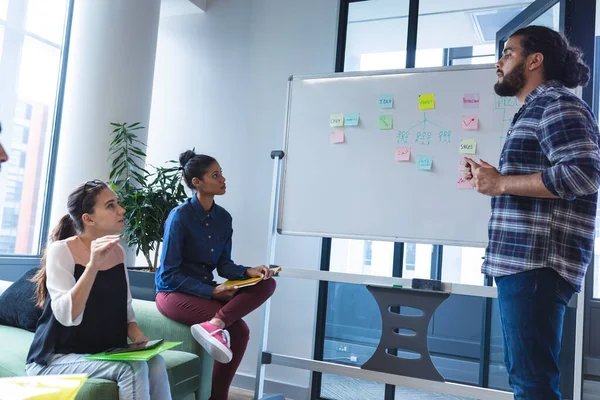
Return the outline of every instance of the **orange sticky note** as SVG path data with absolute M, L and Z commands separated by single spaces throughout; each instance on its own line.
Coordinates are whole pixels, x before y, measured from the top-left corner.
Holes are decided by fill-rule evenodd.
M 330 136 L 330 143 L 335 144 L 337 144 L 344 143 L 345 139 L 344 131 L 340 129 L 336 129 L 335 131 L 334 129 Z
M 462 118 L 462 128 L 465 130 L 478 130 L 478 117 L 473 115 L 463 115 Z
M 465 179 L 463 175 L 459 175 L 458 177 L 457 184 L 457 188 L 461 190 L 469 189 L 473 189 L 473 188 L 469 182 Z
M 410 147 L 397 147 L 396 149 L 395 156 L 395 160 L 398 161 L 409 161 L 410 159 L 410 155 L 411 151 Z
M 458 168 L 459 171 L 464 171 L 467 164 L 465 157 L 460 157 L 460 160 Z

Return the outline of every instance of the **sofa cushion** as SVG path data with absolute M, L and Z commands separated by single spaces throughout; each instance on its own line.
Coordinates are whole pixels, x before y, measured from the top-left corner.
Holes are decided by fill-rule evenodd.
M 35 274 L 39 268 L 33 268 L 28 271 L 15 282 L 6 289 L 0 296 L 0 325 L 5 325 L 22 328 L 31 332 L 35 331 L 38 319 L 41 317 L 42 310 L 35 305 L 35 284 L 29 281 Z
M 24 370 L 27 356 L 34 334 L 15 327 L 0 325 L 0 377 L 24 376 Z
M 201 364 L 200 358 L 196 354 L 178 351 L 171 350 L 160 353 L 165 361 L 167 368 L 173 399 L 183 398 L 188 393 L 196 391 L 199 387 L 200 382 Z

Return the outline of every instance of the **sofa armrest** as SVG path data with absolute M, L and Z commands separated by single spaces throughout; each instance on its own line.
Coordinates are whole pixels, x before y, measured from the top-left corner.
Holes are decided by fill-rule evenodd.
M 200 399 L 207 399 L 210 397 L 212 377 L 212 373 L 214 360 L 198 343 L 191 334 L 190 327 L 172 320 L 166 317 L 159 312 L 156 307 L 155 302 L 136 299 L 133 299 L 132 303 L 136 316 L 136 320 L 145 336 L 151 340 L 162 338 L 166 341 L 180 341 L 184 342 L 173 350 L 189 352 L 198 355 L 201 361 L 201 366 Z

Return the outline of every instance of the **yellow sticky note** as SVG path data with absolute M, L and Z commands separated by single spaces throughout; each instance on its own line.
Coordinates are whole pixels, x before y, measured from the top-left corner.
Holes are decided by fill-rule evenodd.
M 340 114 L 331 114 L 330 117 L 330 127 L 339 127 L 344 126 L 344 114 Z
M 392 115 L 380 115 L 378 121 L 378 129 L 383 130 L 391 130 L 393 126 L 393 119 Z
M 421 110 L 434 109 L 435 107 L 435 98 L 434 94 L 421 94 L 423 95 L 419 95 L 419 109 Z
M 476 154 L 476 145 L 477 147 L 476 139 L 462 139 L 460 145 L 460 153 L 463 154 Z

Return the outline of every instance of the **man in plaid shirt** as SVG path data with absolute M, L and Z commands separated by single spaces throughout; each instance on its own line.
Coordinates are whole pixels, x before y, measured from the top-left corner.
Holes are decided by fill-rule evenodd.
M 561 399 L 558 361 L 560 353 L 564 314 L 574 292 L 580 290 L 593 253 L 595 221 L 600 173 L 599 131 L 594 116 L 586 104 L 566 89 L 587 84 L 590 70 L 581 60 L 580 52 L 570 46 L 564 36 L 545 27 L 531 26 L 515 31 L 506 43 L 502 57 L 497 63 L 498 81 L 493 89 L 500 96 L 516 96 L 523 105 L 512 121 L 497 169 L 483 160 L 468 159 L 465 177 L 478 192 L 492 197 L 492 213 L 489 223 L 489 240 L 482 272 L 495 278 L 498 289 L 498 300 L 503 336 L 505 363 L 516 399 L 545 400 Z

